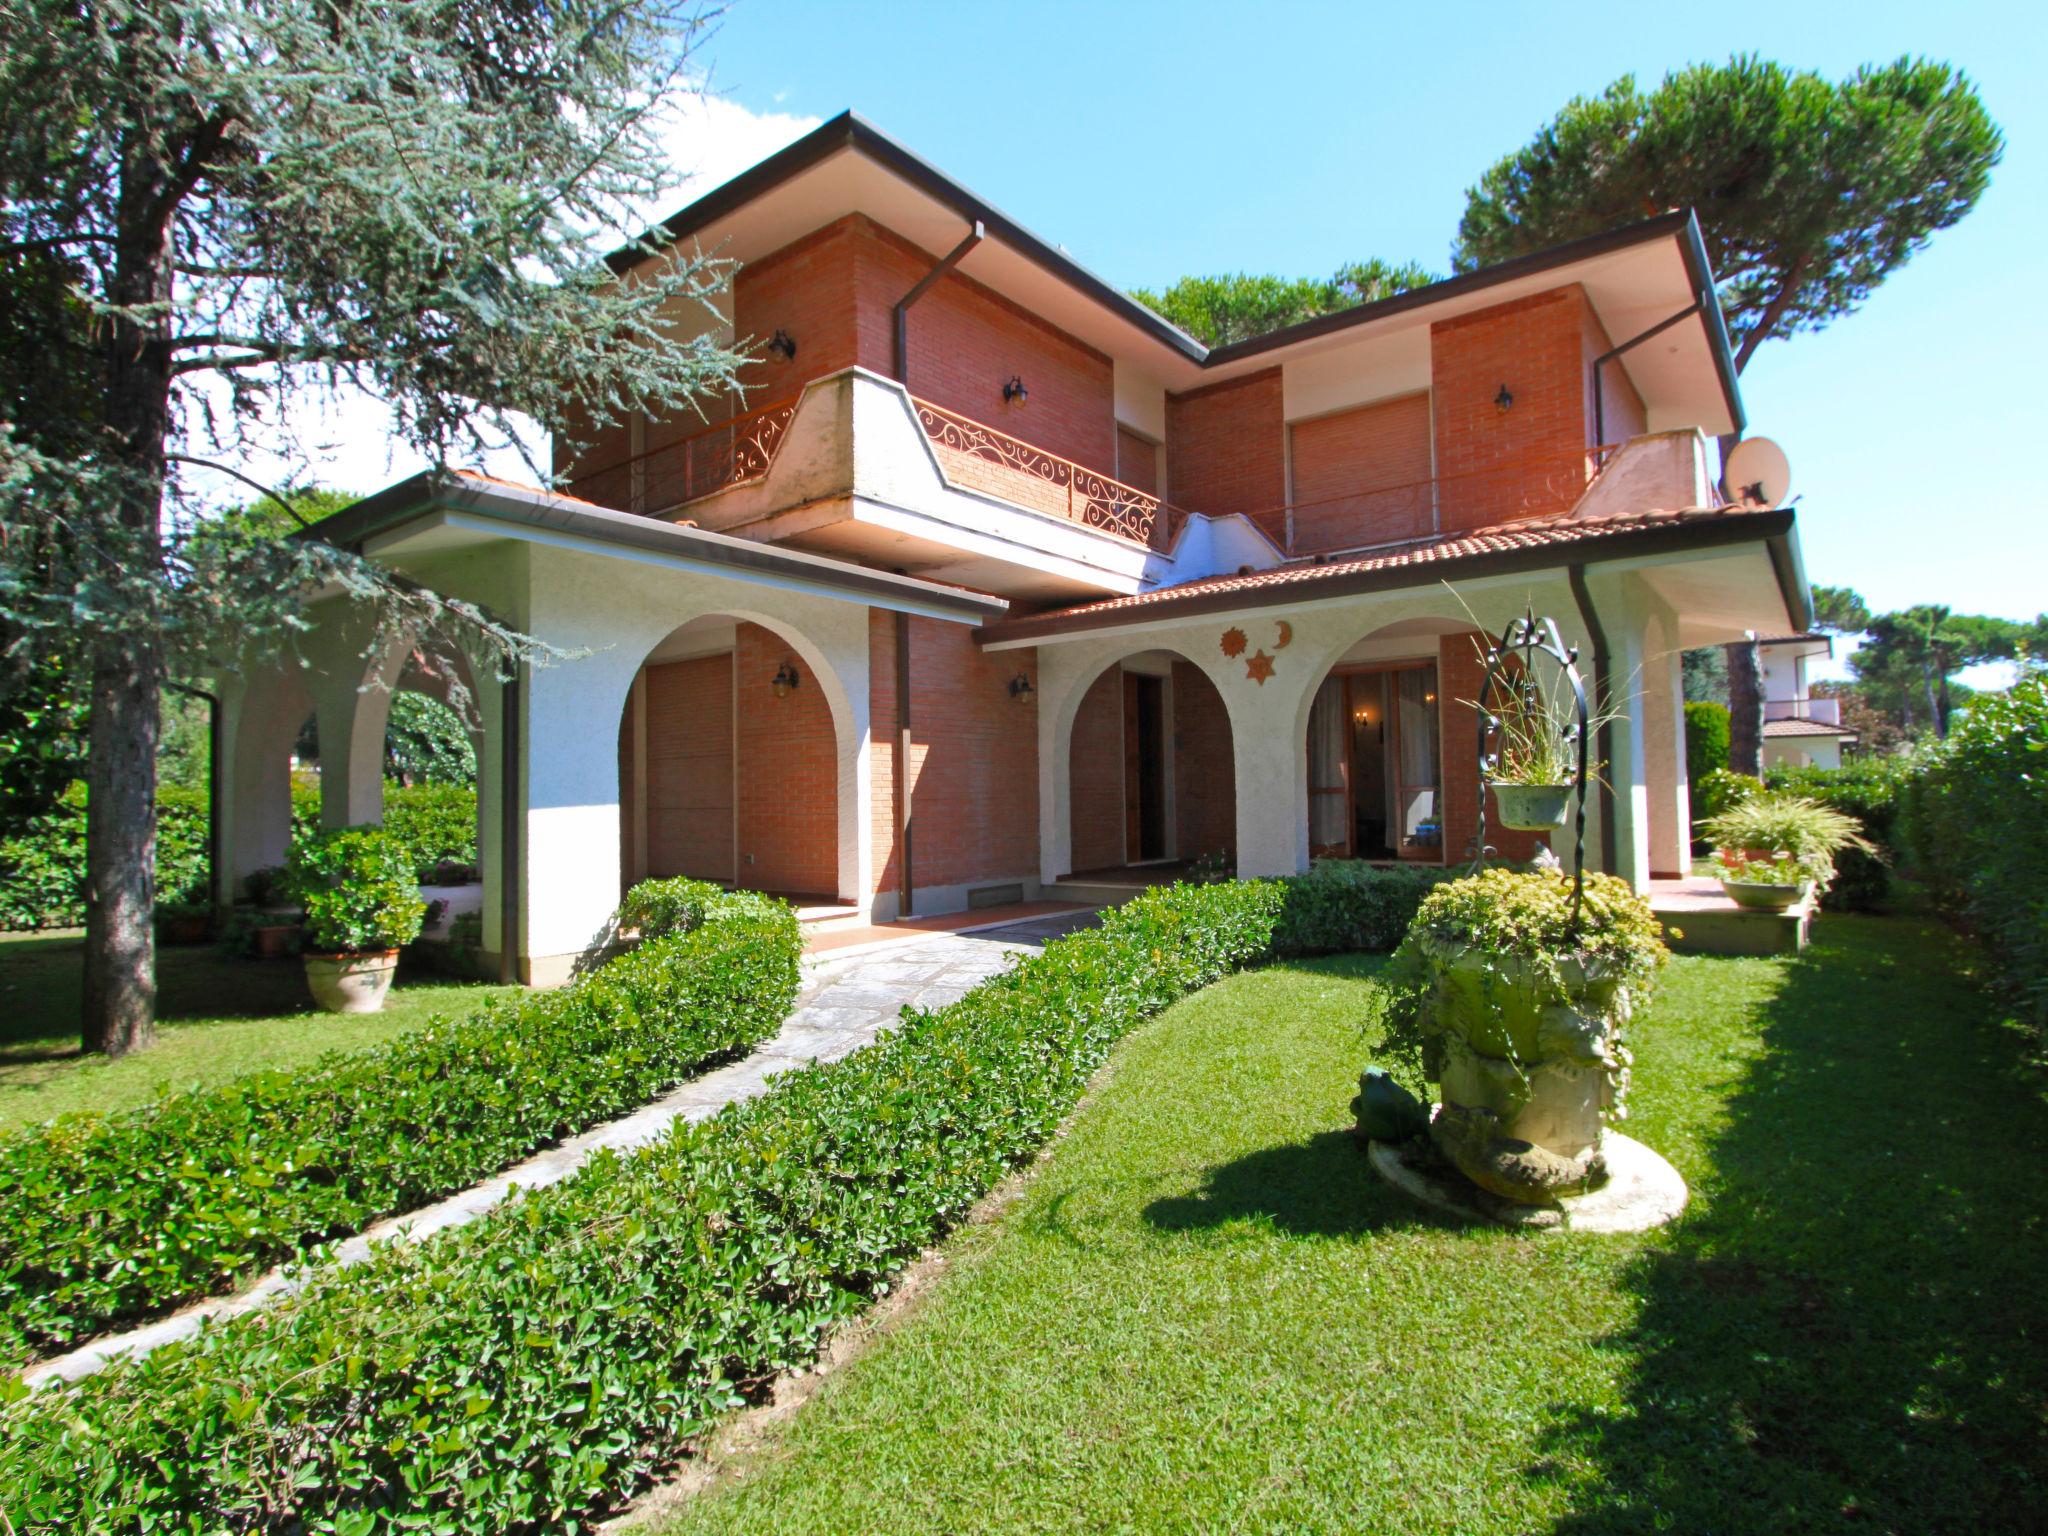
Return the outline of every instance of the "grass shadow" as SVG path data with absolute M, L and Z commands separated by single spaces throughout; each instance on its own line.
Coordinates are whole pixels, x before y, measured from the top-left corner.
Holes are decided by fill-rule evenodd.
M 1295 1236 L 1351 1237 L 1432 1220 L 1383 1183 L 1372 1171 L 1353 1133 L 1330 1129 L 1298 1142 L 1261 1149 L 1208 1169 L 1198 1190 L 1189 1195 L 1158 1198 L 1142 1208 L 1145 1221 L 1159 1230 L 1177 1232 L 1208 1230 L 1243 1221 L 1261 1223 Z
M 1764 1011 L 1761 1050 L 1733 1089 L 1699 1175 L 1701 1202 L 1667 1238 L 1646 1243 L 1625 1277 L 1640 1305 L 1632 1326 L 1602 1342 L 1626 1357 L 1624 1411 L 1563 1404 L 1534 1478 L 1573 1458 L 1598 1470 L 1555 1530 L 1575 1536 L 1619 1536 L 1651 1529 L 1723 1533 L 1840 1530 L 2014 1532 L 2048 1530 L 2048 1218 L 2039 1170 L 2048 1127 L 2040 1081 L 2024 1069 L 2010 1033 L 1942 961 L 1952 938 L 1919 922 L 1828 917 Z

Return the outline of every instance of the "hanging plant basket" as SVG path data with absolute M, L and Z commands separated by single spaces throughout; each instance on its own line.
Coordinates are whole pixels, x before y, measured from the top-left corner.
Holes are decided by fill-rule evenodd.
M 1509 829 L 1527 832 L 1548 832 L 1566 826 L 1570 820 L 1574 790 L 1572 784 L 1520 784 L 1494 783 L 1489 786 L 1494 794 L 1501 824 Z

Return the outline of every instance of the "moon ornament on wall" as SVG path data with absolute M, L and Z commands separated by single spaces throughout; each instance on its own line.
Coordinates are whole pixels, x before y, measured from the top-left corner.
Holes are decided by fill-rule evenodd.
M 1291 641 L 1293 632 L 1291 623 L 1283 619 L 1276 621 L 1277 636 L 1274 647 L 1276 650 L 1285 648 Z

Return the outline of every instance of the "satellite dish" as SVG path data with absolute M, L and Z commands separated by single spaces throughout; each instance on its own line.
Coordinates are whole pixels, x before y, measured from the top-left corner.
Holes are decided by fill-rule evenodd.
M 1770 438 L 1756 437 L 1741 440 L 1729 454 L 1724 464 L 1724 484 L 1729 496 L 1738 505 L 1765 507 L 1783 506 L 1790 489 L 1789 461 L 1783 450 Z

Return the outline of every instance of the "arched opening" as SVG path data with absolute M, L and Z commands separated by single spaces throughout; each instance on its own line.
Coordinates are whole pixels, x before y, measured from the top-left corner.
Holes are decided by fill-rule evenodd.
M 636 674 L 623 709 L 618 738 L 622 886 L 644 879 L 682 876 L 777 894 L 809 907 L 835 907 L 855 898 L 845 887 L 842 765 L 847 755 L 835 686 L 801 636 L 753 618 L 713 613 L 688 620 L 652 648 Z
M 1308 843 L 1311 858 L 1428 865 L 1453 864 L 1470 857 L 1477 830 L 1477 719 L 1473 708 L 1483 673 L 1483 639 L 1467 616 L 1417 616 L 1371 630 L 1337 657 L 1306 702 L 1306 736 Z M 1490 812 L 1487 842 L 1501 857 L 1533 857 L 1536 841 L 1529 835 L 1502 831 Z
M 1075 879 L 1166 881 L 1196 870 L 1235 871 L 1236 783 L 1233 740 L 1228 710 L 1215 685 L 1200 668 L 1173 651 L 1151 649 L 1109 664 L 1079 698 L 1068 737 L 1070 844 L 1070 872 Z

